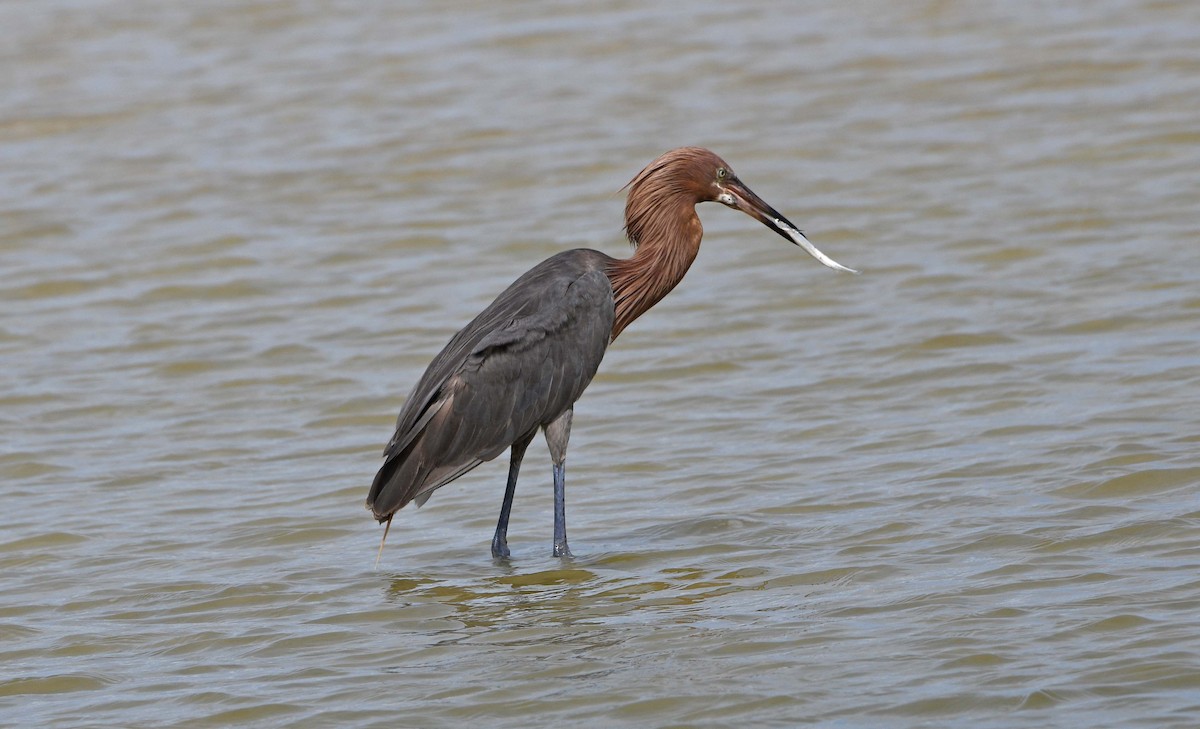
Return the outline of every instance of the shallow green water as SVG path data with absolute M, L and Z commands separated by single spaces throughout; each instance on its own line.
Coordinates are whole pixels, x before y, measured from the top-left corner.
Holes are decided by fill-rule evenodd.
M 16 726 L 524 726 L 1191 727 L 1200 722 L 1200 349 L 1200 259 L 1196 172 L 1200 164 L 1200 6 L 1182 2 L 838 4 L 702 3 L 399 4 L 161 3 L 96 1 L 1 5 L 0 157 L 0 724 Z M 506 467 L 500 458 L 397 517 L 379 571 L 371 570 L 380 532 L 361 505 L 402 398 L 442 343 L 519 273 L 555 251 L 582 245 L 622 254 L 620 187 L 657 153 L 680 144 L 708 145 L 858 278 L 828 271 L 757 223 L 715 205 L 700 208 L 708 232 L 699 259 L 682 286 L 619 339 L 577 410 L 567 469 L 572 562 L 550 559 L 550 468 L 540 443 L 529 451 L 510 530 L 511 563 L 487 556 Z

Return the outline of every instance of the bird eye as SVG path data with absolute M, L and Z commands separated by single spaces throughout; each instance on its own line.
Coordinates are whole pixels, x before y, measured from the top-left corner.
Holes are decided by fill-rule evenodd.
M 725 179 L 728 175 L 728 171 L 723 167 L 717 168 L 716 174 L 718 179 L 721 180 Z

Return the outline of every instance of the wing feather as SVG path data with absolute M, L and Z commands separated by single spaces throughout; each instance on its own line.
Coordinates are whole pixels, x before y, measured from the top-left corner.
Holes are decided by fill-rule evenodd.
M 504 452 L 516 439 L 549 422 L 573 405 L 594 376 L 608 343 L 613 319 L 612 287 L 603 269 L 608 257 L 595 251 L 575 250 L 556 255 L 523 275 L 448 343 L 419 380 L 398 416 L 396 430 L 385 451 L 385 462 L 375 479 L 366 503 L 381 522 L 412 499 L 424 504 L 434 490 Z

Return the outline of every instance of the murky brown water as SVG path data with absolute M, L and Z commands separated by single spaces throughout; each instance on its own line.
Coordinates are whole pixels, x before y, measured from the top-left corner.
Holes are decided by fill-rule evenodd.
M 0 4 L 0 515 L 0 724 L 11 726 L 485 726 L 1195 727 L 1200 719 L 1200 5 L 1191 2 L 987 3 L 482 3 L 48 2 Z M 621 254 L 621 186 L 654 155 L 681 143 L 712 146 L 749 184 L 861 277 L 831 273 L 753 221 L 715 205 L 700 209 L 709 233 L 685 284 L 620 338 L 577 410 L 567 477 L 573 562 L 550 559 L 550 476 L 541 442 L 528 456 L 510 533 L 512 563 L 494 564 L 487 550 L 503 487 L 504 459 L 483 467 L 396 520 L 380 571 L 371 571 L 380 532 L 361 505 L 402 398 L 445 339 L 518 274 L 553 252 L 582 244 Z

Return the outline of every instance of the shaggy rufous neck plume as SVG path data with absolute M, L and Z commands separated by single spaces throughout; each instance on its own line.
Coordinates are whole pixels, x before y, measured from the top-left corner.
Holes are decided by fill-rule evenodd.
M 629 258 L 612 261 L 607 272 L 614 291 L 615 317 L 612 333 L 613 340 L 633 321 L 659 301 L 680 282 L 698 253 L 703 230 L 695 209 L 696 204 L 711 198 L 706 189 L 708 170 L 722 164 L 710 151 L 698 148 L 681 148 L 665 153 L 645 168 L 630 182 L 625 212 L 625 233 L 636 251 Z

